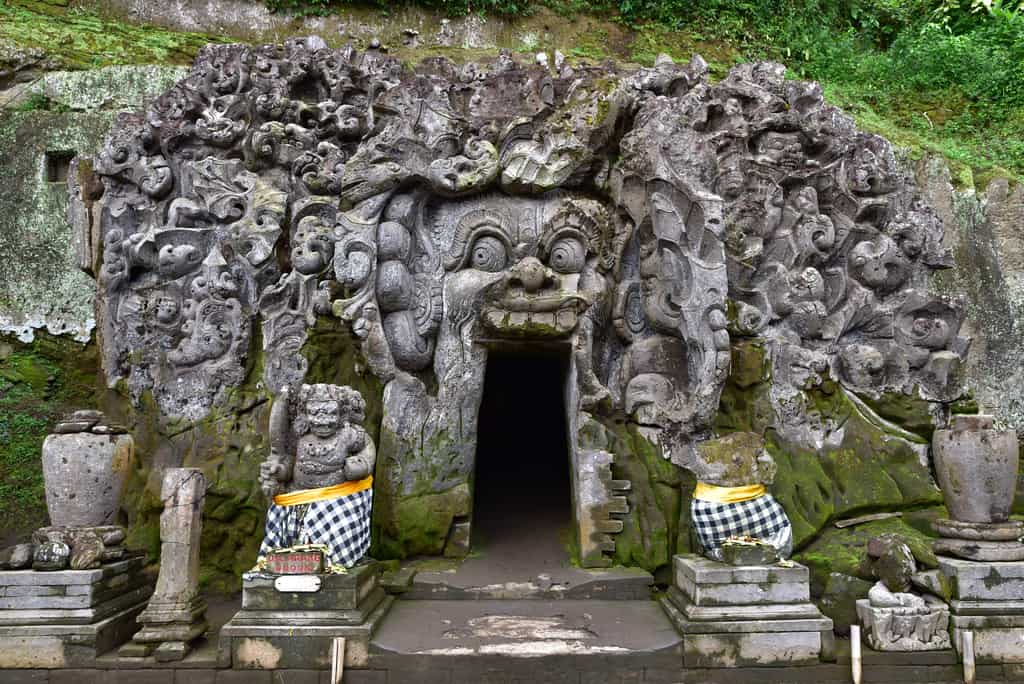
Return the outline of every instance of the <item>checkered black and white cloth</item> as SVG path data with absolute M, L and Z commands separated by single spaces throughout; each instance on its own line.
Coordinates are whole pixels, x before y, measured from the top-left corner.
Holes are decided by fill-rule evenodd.
M 328 548 L 328 559 L 332 565 L 350 568 L 366 555 L 370 544 L 370 523 L 372 503 L 372 487 L 349 495 L 326 500 L 291 506 L 283 506 L 272 503 L 268 511 L 264 538 L 259 552 L 260 558 L 274 550 L 307 544 L 325 544 Z
M 772 544 L 784 558 L 792 548 L 792 526 L 784 510 L 771 494 L 765 494 L 754 499 L 735 503 L 720 503 L 696 499 L 692 501 L 691 510 L 692 524 L 700 542 L 706 552 L 716 556 L 723 543 L 731 536 L 750 536 Z

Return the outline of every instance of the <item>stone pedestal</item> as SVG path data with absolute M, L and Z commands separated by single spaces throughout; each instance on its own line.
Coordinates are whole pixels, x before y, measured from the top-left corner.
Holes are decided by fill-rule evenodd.
M 861 599 L 856 602 L 857 615 L 863 630 L 863 638 L 871 648 L 877 651 L 892 651 L 911 652 L 950 649 L 951 645 L 948 630 L 950 615 L 949 608 L 938 599 L 928 602 L 924 608 L 876 606 L 872 606 L 869 599 Z
M 181 660 L 189 651 L 191 642 L 203 635 L 208 627 L 205 618 L 206 603 L 198 596 L 199 564 L 199 543 L 201 531 L 201 517 L 206 483 L 201 471 L 195 468 L 170 468 L 165 471 L 161 495 L 164 503 L 164 511 L 161 515 L 161 547 L 160 568 L 156 589 L 147 607 L 139 617 L 139 621 L 143 626 L 120 651 L 121 656 L 136 657 L 146 656 L 151 653 L 160 661 Z
M 974 632 L 975 661 L 979 664 L 1024 663 L 1024 562 L 979 562 L 939 556 L 939 569 L 949 580 L 952 588 L 951 615 L 953 643 L 958 652 L 962 652 L 962 636 L 965 631 Z
M 280 575 L 254 572 L 243 575 L 242 609 L 221 629 L 219 648 L 220 665 L 241 669 L 311 668 L 330 669 L 332 645 L 336 638 L 345 638 L 345 667 L 366 667 L 370 637 L 393 601 L 380 586 L 381 566 L 373 560 L 354 566 L 346 574 Z
M 144 558 L 133 557 L 91 570 L 69 570 L 50 572 L 27 570 L 0 572 L 0 668 L 48 668 L 90 666 L 97 656 L 115 648 L 129 639 L 137 626 L 135 621 L 154 588 L 143 573 Z
M 674 584 L 661 604 L 683 636 L 684 668 L 752 667 L 810 665 L 834 658 L 833 624 L 810 602 L 809 573 L 805 566 L 731 566 L 694 555 L 681 555 L 674 558 Z
M 1019 540 L 1024 534 L 1024 522 L 1013 520 L 984 523 L 940 519 L 933 522 L 933 528 L 941 538 L 932 543 L 936 554 L 960 557 L 968 560 L 985 562 L 994 561 L 1024 561 L 1024 544 Z

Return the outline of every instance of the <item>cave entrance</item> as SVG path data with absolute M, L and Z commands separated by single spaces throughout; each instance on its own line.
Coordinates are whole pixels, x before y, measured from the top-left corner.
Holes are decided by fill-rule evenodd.
M 561 566 L 568 560 L 573 511 L 566 402 L 569 362 L 568 353 L 506 351 L 491 349 L 488 356 L 482 402 L 478 420 L 476 461 L 474 481 L 474 510 L 471 542 L 474 551 L 482 553 L 490 565 L 499 565 L 511 573 L 525 563 L 533 570 L 542 570 L 544 565 Z

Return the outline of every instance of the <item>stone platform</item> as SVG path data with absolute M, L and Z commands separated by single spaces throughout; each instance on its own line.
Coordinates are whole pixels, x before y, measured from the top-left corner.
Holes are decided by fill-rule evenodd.
M 90 570 L 70 570 L 43 572 L 30 570 L 0 571 L 0 667 L 65 667 L 91 663 L 96 657 L 129 639 L 138 628 L 136 621 L 153 589 L 152 583 L 143 572 L 144 558 L 134 557 Z
M 674 585 L 661 602 L 666 614 L 683 635 L 684 665 L 688 668 L 724 668 L 737 667 L 813 665 L 834 658 L 833 625 L 810 600 L 809 575 L 807 568 L 797 564 L 735 567 L 694 555 L 681 555 L 674 558 Z
M 376 561 L 355 566 L 345 574 L 324 574 L 304 576 L 319 581 L 317 591 L 279 591 L 274 584 L 281 578 L 294 579 L 300 576 L 278 576 L 248 572 L 243 578 L 242 608 L 220 631 L 218 661 L 221 666 L 241 669 L 330 668 L 333 641 L 340 636 L 345 639 L 345 667 L 366 667 L 370 637 L 393 601 L 379 586 L 381 567 Z
M 1024 663 L 1024 561 L 1004 562 L 980 562 L 939 556 L 939 569 L 950 581 L 952 588 L 952 598 L 950 602 L 953 643 L 958 652 L 962 652 L 962 636 L 965 631 L 973 631 L 975 659 L 979 663 Z

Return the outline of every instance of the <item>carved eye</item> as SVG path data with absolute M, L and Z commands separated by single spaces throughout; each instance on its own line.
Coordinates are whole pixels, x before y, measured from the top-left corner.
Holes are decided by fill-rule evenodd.
M 550 267 L 557 272 L 565 274 L 581 272 L 584 264 L 586 253 L 582 244 L 578 239 L 570 237 L 563 237 L 554 242 L 550 250 L 548 261 Z
M 491 236 L 482 236 L 475 241 L 472 248 L 470 258 L 470 267 L 489 272 L 497 272 L 503 270 L 507 263 L 507 255 L 505 245 L 498 238 Z

